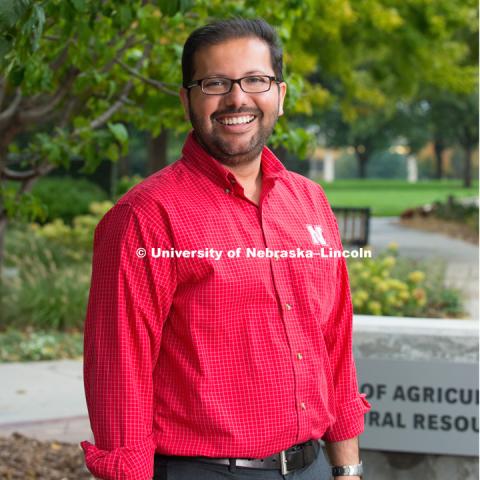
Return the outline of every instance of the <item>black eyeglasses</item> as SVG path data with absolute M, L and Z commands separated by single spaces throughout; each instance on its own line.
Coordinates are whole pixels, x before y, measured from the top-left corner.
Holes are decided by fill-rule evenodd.
M 237 79 L 233 79 L 218 77 L 211 77 L 190 82 L 185 88 L 190 89 L 197 86 L 201 87 L 203 93 L 207 95 L 224 95 L 230 93 L 235 83 L 238 83 L 241 89 L 246 93 L 262 93 L 270 90 L 272 82 L 280 83 L 274 76 L 262 75 L 255 75 L 253 76 L 248 76 Z

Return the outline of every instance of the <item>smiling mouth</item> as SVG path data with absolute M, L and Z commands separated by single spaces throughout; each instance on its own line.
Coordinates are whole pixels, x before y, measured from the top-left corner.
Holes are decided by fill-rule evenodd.
M 216 118 L 216 121 L 223 125 L 239 125 L 248 124 L 254 121 L 256 117 L 255 115 L 243 115 L 245 116 Z

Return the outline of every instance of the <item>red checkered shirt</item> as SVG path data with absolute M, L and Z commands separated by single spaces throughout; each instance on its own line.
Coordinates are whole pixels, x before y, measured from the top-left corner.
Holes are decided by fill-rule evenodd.
M 342 249 L 335 219 L 320 185 L 286 169 L 268 148 L 264 148 L 261 161 L 263 183 L 259 206 L 247 199 L 234 175 L 204 151 L 190 133 L 180 160 L 151 176 L 128 192 L 104 217 L 95 230 L 92 280 L 85 328 L 84 377 L 87 404 L 96 446 L 86 441 L 81 443 L 89 470 L 99 479 L 144 480 L 152 478 L 154 452 L 168 455 L 261 458 L 307 440 L 321 438 L 330 442 L 353 438 L 363 432 L 364 416 L 371 406 L 358 391 L 352 348 L 352 310 L 345 259 L 323 257 L 318 252 Z

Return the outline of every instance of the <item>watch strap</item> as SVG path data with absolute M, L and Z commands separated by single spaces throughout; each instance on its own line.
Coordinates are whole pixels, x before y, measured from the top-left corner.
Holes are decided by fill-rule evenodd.
M 341 476 L 363 476 L 363 465 L 361 461 L 359 464 L 351 465 L 336 466 L 332 466 L 332 477 Z

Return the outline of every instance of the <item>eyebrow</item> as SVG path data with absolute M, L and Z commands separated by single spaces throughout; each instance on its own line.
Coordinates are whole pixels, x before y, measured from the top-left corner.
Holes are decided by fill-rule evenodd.
M 250 70 L 242 75 L 242 77 L 256 74 L 259 75 L 273 75 L 260 70 Z M 213 78 L 218 77 L 225 78 L 229 78 L 228 75 L 221 73 L 213 73 L 215 74 L 208 75 L 204 78 L 208 78 L 212 77 Z

